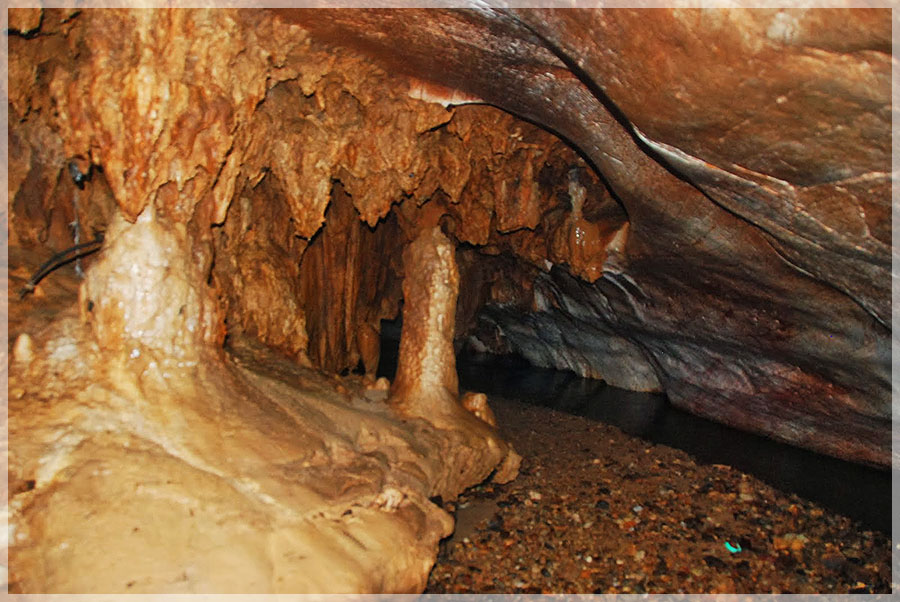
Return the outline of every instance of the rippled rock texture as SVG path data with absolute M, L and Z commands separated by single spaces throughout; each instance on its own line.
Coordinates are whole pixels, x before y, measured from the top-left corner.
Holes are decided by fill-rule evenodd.
M 891 17 L 884 10 L 613 10 L 595 11 L 489 9 L 468 11 L 366 12 L 363 16 L 285 11 L 284 18 L 303 23 L 321 38 L 351 42 L 396 71 L 431 78 L 549 128 L 571 142 L 593 166 L 627 216 L 628 227 L 604 246 L 594 232 L 567 258 L 544 256 L 555 266 L 541 275 L 525 274 L 517 307 L 495 302 L 486 314 L 486 347 L 517 350 L 539 364 L 566 367 L 637 389 L 663 388 L 674 404 L 705 416 L 837 456 L 884 465 L 890 458 L 890 281 Z M 578 193 L 569 193 L 572 220 L 578 216 Z M 589 267 L 578 261 L 579 255 L 599 258 Z
M 9 239 L 13 258 L 44 256 L 105 233 L 103 251 L 83 260 L 87 277 L 62 313 L 66 293 L 41 284 L 25 299 L 10 298 L 10 466 L 14 497 L 11 581 L 23 591 L 421 591 L 439 539 L 451 526 L 429 496 L 450 497 L 492 473 L 501 481 L 515 476 L 518 456 L 496 434 L 490 409 L 477 393 L 458 398 L 452 347 L 520 353 L 536 364 L 562 367 L 635 390 L 664 390 L 673 403 L 702 415 L 826 453 L 880 466 L 890 462 L 890 12 L 882 10 L 495 10 L 11 10 L 9 58 Z M 405 318 L 398 379 L 392 384 L 374 382 L 381 319 Z M 143 551 L 139 569 L 74 551 L 70 542 L 85 539 Z M 37 262 L 9 266 L 10 291 L 15 294 Z M 205 558 L 189 572 L 185 553 Z M 96 505 L 125 495 L 132 503 Z M 156 524 L 138 507 L 154 506 Z M 366 376 L 340 379 L 355 368 Z

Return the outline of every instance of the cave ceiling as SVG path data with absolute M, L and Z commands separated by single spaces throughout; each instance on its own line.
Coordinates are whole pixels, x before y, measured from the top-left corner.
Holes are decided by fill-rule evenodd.
M 601 265 L 582 270 L 572 254 L 528 283 L 532 304 L 523 321 L 522 308 L 489 302 L 483 317 L 504 340 L 499 348 L 519 350 L 537 364 L 569 368 L 628 388 L 665 389 L 674 403 L 698 413 L 837 455 L 874 458 L 874 448 L 889 448 L 890 200 L 891 181 L 890 17 L 880 10 L 621 10 L 587 11 L 482 8 L 470 10 L 275 11 L 282 20 L 302 24 L 317 39 L 358 49 L 393 73 L 402 73 L 445 87 L 432 92 L 452 104 L 483 101 L 555 133 L 573 147 L 597 173 L 627 215 L 627 226 L 614 225 L 625 241 L 606 242 Z

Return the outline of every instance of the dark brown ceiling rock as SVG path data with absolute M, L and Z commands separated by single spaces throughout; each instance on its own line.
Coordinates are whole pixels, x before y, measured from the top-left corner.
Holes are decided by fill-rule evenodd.
M 801 269 L 844 291 L 885 324 L 890 320 L 887 269 L 891 137 L 890 52 L 890 14 L 884 10 L 771 10 L 736 10 L 610 11 L 579 14 L 569 11 L 515 12 L 585 80 L 627 118 L 640 138 L 655 155 L 728 209 L 766 232 L 774 246 Z
M 576 326 L 552 319 L 557 329 L 570 334 L 596 322 L 637 344 L 650 360 L 673 403 L 702 414 L 828 453 L 886 465 L 890 456 L 889 242 L 890 172 L 890 14 L 882 10 L 702 10 L 602 11 L 484 10 L 277 11 L 283 20 L 302 23 L 317 38 L 357 48 L 393 70 L 459 90 L 459 96 L 483 99 L 555 131 L 576 146 L 597 168 L 627 212 L 630 226 L 622 255 L 603 265 L 603 278 L 574 295 L 585 311 Z M 546 342 L 547 324 L 531 328 L 532 354 L 565 341 L 581 340 L 582 374 L 602 347 L 591 351 L 589 337 L 561 336 Z M 521 317 L 509 316 L 497 327 L 522 330 Z M 571 301 L 559 303 L 565 316 L 574 315 Z M 528 343 L 516 345 L 528 355 Z

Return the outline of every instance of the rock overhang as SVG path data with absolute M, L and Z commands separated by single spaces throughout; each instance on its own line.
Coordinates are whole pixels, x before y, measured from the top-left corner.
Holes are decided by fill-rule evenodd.
M 889 292 L 891 177 L 890 13 L 882 9 L 682 9 L 584 11 L 476 8 L 467 10 L 365 11 L 360 14 L 276 10 L 285 21 L 299 22 L 320 40 L 355 47 L 393 70 L 448 86 L 541 125 L 570 142 L 597 171 L 628 217 L 626 252 L 605 257 L 593 275 L 569 264 L 561 277 L 573 274 L 595 284 L 569 298 L 557 276 L 553 298 L 567 317 L 527 329 L 508 311 L 504 328 L 518 343 L 503 342 L 498 349 L 516 348 L 538 362 L 600 376 L 597 365 L 610 356 L 607 331 L 623 334 L 640 351 L 618 367 L 650 366 L 676 405 L 827 453 L 886 466 L 890 452 Z M 860 426 L 852 443 L 838 434 L 852 423 Z M 597 348 L 585 352 L 583 338 L 591 331 Z M 491 328 L 504 330 L 494 311 Z
M 829 454 L 884 467 L 891 461 L 890 313 L 890 18 L 889 11 L 563 11 L 489 10 L 72 12 L 46 10 L 36 26 L 24 17 L 10 50 L 11 142 L 10 217 L 14 245 L 66 239 L 73 194 L 81 194 L 74 218 L 103 231 L 117 211 L 132 222 L 150 208 L 182 242 L 192 266 L 218 299 L 221 323 L 205 309 L 204 337 L 221 341 L 221 328 L 253 336 L 305 363 L 333 372 L 377 364 L 378 324 L 399 312 L 406 272 L 402 248 L 434 224 L 456 245 L 460 292 L 454 331 L 480 349 L 519 352 L 538 364 L 562 367 L 636 389 L 665 390 L 673 403 L 704 416 Z M 71 156 L 95 163 L 99 173 L 82 194 L 59 176 Z

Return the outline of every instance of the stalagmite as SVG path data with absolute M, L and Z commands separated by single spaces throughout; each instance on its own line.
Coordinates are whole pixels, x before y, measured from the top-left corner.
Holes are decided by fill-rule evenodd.
M 459 284 L 459 274 L 454 256 L 454 247 L 436 225 L 422 231 L 403 253 L 406 276 L 403 285 L 404 302 L 402 331 L 397 375 L 391 390 L 392 405 L 404 414 L 433 420 L 445 416 L 452 416 L 458 413 L 458 383 L 453 343 L 455 315 Z
M 445 460 L 461 475 L 481 470 L 486 457 L 495 457 L 498 451 L 502 460 L 493 477 L 498 483 L 515 479 L 521 459 L 511 448 L 500 442 L 496 434 L 496 423 L 486 401 L 467 408 L 460 402 L 453 339 L 459 280 L 454 247 L 437 225 L 422 230 L 405 250 L 403 256 L 406 276 L 403 285 L 404 302 L 402 331 L 396 379 L 391 387 L 389 403 L 401 415 L 423 419 L 441 429 L 463 432 L 466 444 L 452 451 Z M 483 458 L 467 450 L 480 450 L 486 445 Z
M 224 336 L 224 327 L 214 295 L 197 266 L 191 264 L 190 246 L 184 226 L 161 223 L 152 206 L 144 209 L 133 224 L 120 217 L 114 220 L 106 237 L 106 245 L 80 290 L 80 306 L 82 318 L 90 325 L 96 341 L 102 350 L 137 357 L 146 350 L 154 351 L 160 362 L 198 362 L 202 353 L 220 345 Z

